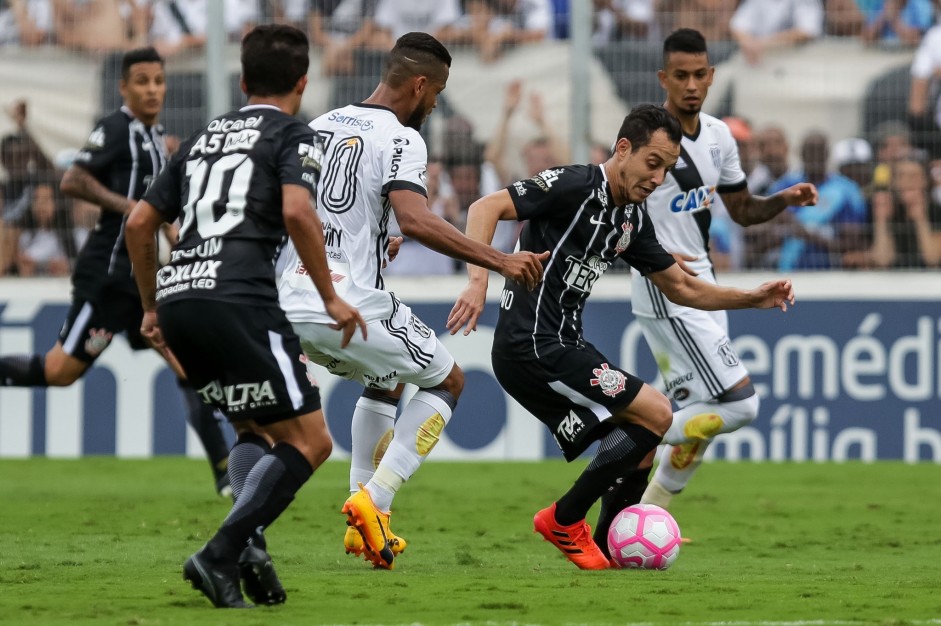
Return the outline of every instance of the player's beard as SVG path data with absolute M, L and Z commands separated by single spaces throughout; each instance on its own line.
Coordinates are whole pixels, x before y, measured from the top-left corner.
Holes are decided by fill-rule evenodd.
M 420 103 L 413 112 L 409 116 L 404 125 L 418 131 L 420 131 L 424 120 L 427 116 Z

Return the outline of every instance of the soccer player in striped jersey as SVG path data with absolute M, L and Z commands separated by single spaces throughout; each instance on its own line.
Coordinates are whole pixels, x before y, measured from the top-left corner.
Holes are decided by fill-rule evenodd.
M 703 453 L 715 436 L 736 430 L 756 419 L 760 402 L 746 369 L 740 362 L 729 339 L 726 311 L 703 311 L 670 301 L 654 282 L 636 270 L 632 272 L 632 308 L 661 371 L 666 393 L 679 408 L 663 442 L 667 444 L 655 475 L 647 487 L 652 456 L 605 501 L 595 539 L 603 546 L 608 523 L 623 507 L 639 500 L 668 507 L 673 496 L 685 487 L 701 462 Z M 709 255 L 709 229 L 712 205 L 723 203 L 733 220 L 743 226 L 766 222 L 791 206 L 815 205 L 818 195 L 814 184 L 798 183 L 766 198 L 749 193 L 733 136 L 725 122 L 700 111 L 714 76 L 703 35 L 692 29 L 679 29 L 666 38 L 663 48 L 663 69 L 657 74 L 666 93 L 665 107 L 679 118 L 683 131 L 678 162 L 647 200 L 648 211 L 662 246 L 701 281 L 716 284 L 716 277 Z
M 68 195 L 100 206 L 100 216 L 78 256 L 72 276 L 73 292 L 72 304 L 55 345 L 45 354 L 17 355 L 0 358 L 0 386 L 53 387 L 71 385 L 85 374 L 111 342 L 115 333 L 124 332 L 132 349 L 139 350 L 149 348 L 138 332 L 143 314 L 124 239 L 126 216 L 166 164 L 168 158 L 163 128 L 158 121 L 166 92 L 164 60 L 152 47 L 130 50 L 122 57 L 122 75 L 119 86 L 123 101 L 122 107 L 99 120 L 84 146 L 64 176 L 60 187 Z M 175 368 L 186 405 L 187 420 L 198 434 L 212 466 L 217 491 L 223 496 L 231 493 L 227 473 L 228 446 L 221 423 L 213 409 L 199 400 L 195 392 L 183 379 L 183 373 Z
M 351 496 L 342 508 L 350 523 L 343 542 L 348 553 L 361 554 L 377 567 L 392 569 L 394 557 L 405 545 L 389 528 L 389 515 L 395 493 L 424 462 L 450 418 L 464 385 L 464 373 L 432 331 L 386 288 L 381 271 L 389 250 L 388 218 L 393 211 L 403 234 L 438 252 L 497 271 L 524 289 L 531 289 L 541 280 L 543 255 L 530 252 L 508 254 L 472 240 L 428 209 L 426 183 L 427 149 L 418 130 L 433 108 L 448 79 L 451 57 L 445 46 L 426 33 L 409 33 L 400 37 L 388 55 L 381 81 L 369 99 L 325 113 L 310 124 L 324 142 L 324 163 L 317 195 L 317 211 L 323 224 L 327 256 L 337 293 L 360 310 L 368 325 L 368 342 L 356 337 L 343 349 L 292 243 L 287 246 L 279 259 L 279 298 L 309 358 L 334 374 L 362 383 L 366 388 L 355 409 L 352 420 Z M 412 383 L 420 387 L 395 420 L 399 383 Z
M 607 569 L 609 558 L 595 543 L 584 517 L 593 504 L 623 481 L 655 449 L 672 422 L 671 403 L 662 393 L 620 368 L 583 337 L 582 322 L 585 305 L 595 283 L 619 258 L 647 276 L 675 302 L 710 310 L 729 308 L 787 308 L 794 298 L 790 280 L 771 281 L 749 291 L 718 286 L 686 274 L 658 242 L 656 232 L 644 202 L 655 191 L 679 158 L 680 126 L 675 117 L 660 105 L 639 105 L 630 112 L 619 131 L 614 155 L 602 165 L 574 165 L 552 168 L 478 200 L 469 208 L 467 235 L 479 241 L 491 241 L 498 220 L 526 220 L 519 242 L 520 250 L 551 250 L 542 283 L 531 293 L 508 281 L 503 291 L 492 351 L 493 371 L 504 390 L 548 427 L 567 460 L 572 461 L 596 441 L 601 442 L 596 455 L 568 492 L 534 516 L 534 528 L 580 569 Z M 447 325 L 452 334 L 465 326 L 465 335 L 474 330 L 485 301 L 488 273 L 483 267 L 468 266 L 469 282 L 451 312 Z

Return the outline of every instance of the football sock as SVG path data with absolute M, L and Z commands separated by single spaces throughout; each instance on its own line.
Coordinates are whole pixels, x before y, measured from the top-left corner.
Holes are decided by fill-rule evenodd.
M 422 389 L 417 392 L 403 410 L 394 427 L 394 436 L 372 478 L 366 486 L 374 504 L 383 512 L 389 512 L 395 494 L 401 485 L 410 478 L 422 463 L 438 441 L 441 433 L 450 419 L 457 400 L 449 392 L 438 389 Z
M 237 558 L 243 548 L 256 531 L 265 529 L 274 522 L 293 500 L 297 492 L 314 472 L 310 464 L 301 452 L 289 444 L 282 442 L 275 445 L 271 452 L 258 461 L 247 475 L 239 497 L 217 532 L 206 546 L 207 554 L 217 561 L 231 561 Z
M 357 402 L 353 413 L 351 429 L 352 437 L 352 446 L 350 476 L 350 493 L 356 493 L 359 483 L 366 484 L 371 480 L 376 468 L 381 460 L 392 437 L 397 404 L 396 399 L 386 396 L 365 397 L 365 393 Z
M 31 387 L 48 387 L 44 369 L 44 355 L 39 354 L 19 355 L 0 358 L 0 386 Z
M 647 486 L 649 476 L 652 466 L 639 467 L 620 480 L 601 497 L 601 506 L 598 519 L 593 532 L 593 539 L 605 555 L 610 557 L 607 542 L 608 530 L 615 516 L 622 510 L 627 507 L 640 502 Z
M 711 438 L 718 434 L 732 432 L 754 421 L 758 414 L 760 402 L 753 386 L 749 384 L 743 388 L 729 392 L 714 401 L 693 403 L 674 413 L 672 425 L 663 438 L 664 442 L 673 445 L 683 444 L 698 439 Z M 717 420 L 704 419 L 705 416 L 719 416 Z
M 181 390 L 185 404 L 187 421 L 197 435 L 206 453 L 214 474 L 217 479 L 226 473 L 229 454 L 229 447 L 223 431 L 223 423 L 224 419 L 220 419 L 221 414 L 214 407 L 203 402 L 198 394 L 186 381 L 178 379 L 178 385 Z
M 602 439 L 596 455 L 575 482 L 571 489 L 556 502 L 556 521 L 561 525 L 565 526 L 573 524 L 584 519 L 592 505 L 607 492 L 615 482 L 637 467 L 647 454 L 659 444 L 661 438 L 651 431 L 637 424 L 628 423 L 618 426 Z
M 237 501 L 244 487 L 246 478 L 255 464 L 271 451 L 271 447 L 265 438 L 253 433 L 243 433 L 238 436 L 237 441 L 230 451 L 228 459 L 228 473 L 233 494 L 233 498 Z
M 757 417 L 760 402 L 753 386 L 750 384 L 719 397 L 719 402 L 698 402 L 686 407 L 674 414 L 674 421 L 664 438 L 665 443 L 672 444 L 664 447 L 660 463 L 642 501 L 667 508 L 672 495 L 680 492 L 686 486 L 701 464 L 704 453 L 716 435 L 733 431 L 752 422 Z

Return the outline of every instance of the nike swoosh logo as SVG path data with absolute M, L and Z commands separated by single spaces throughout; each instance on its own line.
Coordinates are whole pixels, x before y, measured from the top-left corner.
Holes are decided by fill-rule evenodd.
M 589 220 L 591 224 L 600 225 L 606 225 L 607 223 L 602 219 L 598 218 L 595 216 L 590 216 Z

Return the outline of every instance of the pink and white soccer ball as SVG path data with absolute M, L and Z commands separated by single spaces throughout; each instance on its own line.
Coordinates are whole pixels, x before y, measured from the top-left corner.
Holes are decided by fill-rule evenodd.
M 622 510 L 614 519 L 609 528 L 608 535 L 608 546 L 611 557 L 623 568 L 636 568 L 665 570 L 678 558 L 681 542 L 680 530 L 676 522 L 669 512 L 658 506 L 650 504 L 636 504 Z

